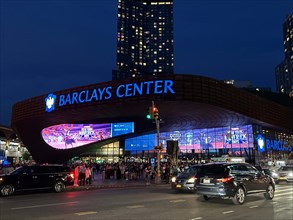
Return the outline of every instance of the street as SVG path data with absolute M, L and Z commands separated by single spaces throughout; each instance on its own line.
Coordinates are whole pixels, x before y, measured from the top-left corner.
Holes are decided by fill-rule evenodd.
M 17 194 L 10 197 L 0 197 L 0 220 L 12 220 L 19 219 L 23 220 L 48 219 L 60 220 L 87 219 L 103 219 L 107 220 L 118 219 L 143 219 L 147 220 L 166 219 L 195 220 L 204 219 L 223 219 L 227 220 L 231 219 L 244 220 L 264 219 L 269 220 L 293 220 L 293 186 L 289 184 L 281 184 L 276 186 L 276 192 L 275 197 L 272 201 L 265 200 L 262 194 L 248 196 L 244 205 L 234 205 L 230 199 L 225 200 L 218 198 L 213 198 L 208 201 L 204 201 L 201 196 L 190 193 L 176 193 L 172 192 L 169 185 L 153 185 L 145 187 L 110 189 L 103 189 L 73 192 L 55 193 L 48 192 L 26 193 Z

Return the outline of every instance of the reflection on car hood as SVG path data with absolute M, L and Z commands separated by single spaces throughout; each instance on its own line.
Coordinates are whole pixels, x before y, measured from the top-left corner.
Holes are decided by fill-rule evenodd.
M 192 177 L 194 177 L 194 175 L 192 174 L 186 173 L 182 173 L 180 174 L 175 178 L 178 179 L 188 179 Z

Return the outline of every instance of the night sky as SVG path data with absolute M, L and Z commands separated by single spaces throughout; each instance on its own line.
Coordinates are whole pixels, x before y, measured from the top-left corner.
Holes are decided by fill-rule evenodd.
M 107 81 L 111 81 L 111 71 L 116 68 L 117 0 L 0 0 L 0 35 L 0 124 L 10 126 L 12 104 L 33 97 L 68 88 Z M 175 73 L 202 75 L 218 79 L 250 80 L 254 86 L 271 87 L 275 92 L 275 82 L 274 69 L 284 58 L 282 28 L 286 16 L 293 12 L 293 0 L 174 0 L 174 47 Z

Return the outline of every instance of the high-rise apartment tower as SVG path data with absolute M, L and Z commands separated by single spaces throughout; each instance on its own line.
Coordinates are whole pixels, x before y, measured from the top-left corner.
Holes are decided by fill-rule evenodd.
M 277 92 L 288 94 L 292 91 L 293 81 L 293 14 L 289 15 L 283 25 L 283 37 L 284 45 L 285 59 L 275 68 L 276 84 Z
M 150 75 L 174 74 L 174 59 L 173 36 L 173 0 L 118 0 L 118 21 L 117 40 L 116 63 L 116 70 L 113 70 L 112 75 L 112 80 L 133 77 L 137 78 L 141 76 Z

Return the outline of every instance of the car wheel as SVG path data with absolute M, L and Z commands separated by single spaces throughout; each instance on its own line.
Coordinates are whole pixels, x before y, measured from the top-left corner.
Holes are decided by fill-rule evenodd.
M 274 197 L 274 193 L 275 191 L 273 186 L 271 185 L 273 184 L 269 184 L 267 188 L 266 193 L 264 193 L 264 195 L 265 199 L 270 200 L 272 200 Z
M 244 204 L 246 196 L 244 189 L 241 187 L 239 187 L 236 192 L 234 197 L 232 199 L 233 203 L 237 205 L 239 204 L 240 205 Z
M 211 198 L 209 196 L 205 195 L 203 195 L 203 199 L 206 201 L 207 201 Z
M 58 193 L 63 191 L 65 187 L 65 186 L 64 182 L 60 181 L 57 181 L 54 185 L 54 191 Z
M 14 186 L 10 184 L 5 184 L 7 185 L 3 185 L 1 188 L 0 192 L 2 196 L 9 196 L 13 194 L 15 190 Z

